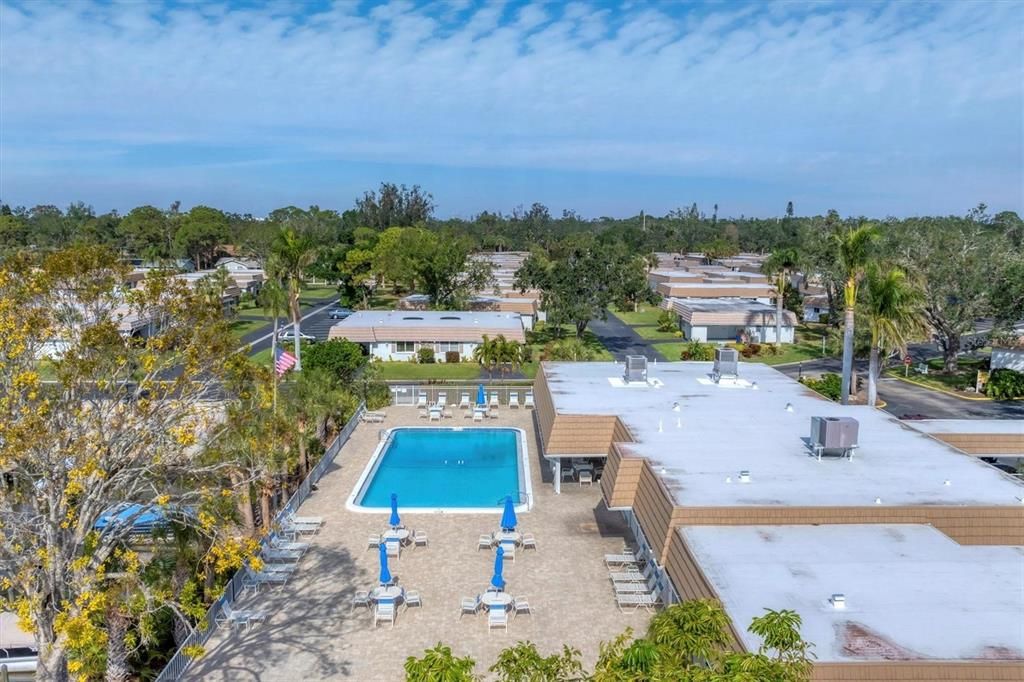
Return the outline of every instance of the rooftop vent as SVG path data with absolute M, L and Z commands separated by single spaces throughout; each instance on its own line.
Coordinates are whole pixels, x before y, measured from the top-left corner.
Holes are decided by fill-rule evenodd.
M 716 348 L 715 351 L 713 373 L 713 377 L 716 382 L 723 377 L 734 378 L 738 376 L 738 350 L 731 348 Z
M 856 419 L 849 417 L 811 417 L 810 443 L 812 447 L 819 455 L 826 452 L 838 452 L 845 455 L 852 449 L 857 447 L 859 426 Z
M 749 483 L 751 480 L 750 470 L 741 470 L 739 473 L 739 481 L 743 483 Z
M 841 593 L 831 594 L 830 600 L 829 600 L 834 609 L 845 609 L 846 603 L 845 595 Z
M 406 320 L 422 320 L 425 318 L 418 316 L 405 316 L 401 319 Z
M 629 383 L 647 383 L 647 359 L 643 356 L 627 356 L 625 361 L 624 382 Z

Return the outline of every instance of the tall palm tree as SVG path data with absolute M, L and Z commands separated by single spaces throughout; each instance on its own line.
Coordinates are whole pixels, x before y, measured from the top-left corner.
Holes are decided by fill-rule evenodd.
M 490 339 L 487 335 L 483 335 L 482 342 L 475 347 L 473 351 L 473 357 L 480 365 L 488 367 L 489 378 L 493 378 L 493 370 L 500 361 L 501 352 L 498 338 Z
M 844 284 L 844 324 L 841 384 L 841 401 L 844 405 L 849 403 L 854 349 L 854 317 L 859 286 L 864 276 L 871 257 L 871 245 L 879 236 L 878 227 L 869 223 L 865 223 L 856 228 L 837 233 L 834 238 L 837 262 Z
M 926 327 L 923 316 L 921 291 L 910 282 L 904 272 L 898 268 L 883 269 L 876 266 L 868 269 L 865 284 L 865 297 L 863 309 L 871 336 L 868 379 L 868 405 L 875 406 L 877 399 L 877 380 L 881 371 L 880 356 L 884 352 L 886 356 L 896 351 L 905 354 L 908 340 L 918 334 L 923 333 Z
M 785 248 L 776 251 L 766 260 L 762 268 L 765 273 L 776 278 L 775 284 L 777 291 L 776 301 L 775 340 L 776 345 L 781 345 L 782 321 L 784 295 L 790 279 L 800 265 L 801 257 L 796 248 Z
M 300 330 L 301 318 L 299 297 L 308 267 L 316 260 L 317 245 L 310 235 L 301 233 L 290 227 L 285 227 L 277 234 L 271 251 L 276 258 L 282 279 L 287 283 L 288 299 L 294 333 L 294 348 L 296 360 L 295 370 L 301 371 L 301 355 Z
M 337 381 L 329 373 L 320 369 L 312 369 L 300 375 L 287 386 L 287 402 L 288 412 L 294 427 L 294 434 L 297 440 L 298 468 L 300 480 L 304 479 L 309 469 L 308 445 L 311 438 L 323 432 L 327 421 L 336 407 L 342 401 Z

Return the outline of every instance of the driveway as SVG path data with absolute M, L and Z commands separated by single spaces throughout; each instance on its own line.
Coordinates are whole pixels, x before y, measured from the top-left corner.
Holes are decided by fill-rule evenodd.
M 594 319 L 588 324 L 588 329 L 593 332 L 618 361 L 623 361 L 627 355 L 640 355 L 652 360 L 664 361 L 665 359 L 653 346 L 653 342 L 643 338 L 636 333 L 634 329 L 610 312 L 607 313 L 607 320 Z

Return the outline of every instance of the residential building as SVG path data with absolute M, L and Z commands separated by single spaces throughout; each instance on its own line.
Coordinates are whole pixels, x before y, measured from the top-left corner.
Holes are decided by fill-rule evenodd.
M 808 322 L 826 322 L 831 312 L 831 308 L 829 304 L 828 297 L 824 294 L 812 294 L 804 296 L 802 301 L 803 311 L 803 321 Z
M 514 313 L 464 311 L 357 311 L 330 327 L 328 339 L 346 339 L 363 345 L 371 357 L 387 361 L 411 360 L 422 347 L 432 349 L 438 362 L 446 362 L 446 352 L 458 352 L 460 359 L 471 359 L 474 351 L 483 341 L 483 337 L 495 338 L 500 335 L 511 341 L 525 343 L 525 333 L 521 315 Z
M 520 295 L 516 292 L 508 292 L 502 295 L 494 295 L 480 294 L 472 296 L 468 302 L 469 311 L 490 311 L 508 313 L 514 313 L 520 315 L 524 329 L 532 330 L 535 322 L 546 320 L 546 314 L 538 309 L 539 303 L 539 298 L 528 294 Z M 409 294 L 398 301 L 397 308 L 401 310 L 427 310 L 429 305 L 429 297 L 424 294 Z
M 1024 335 L 1016 339 L 1014 343 L 1004 343 L 994 344 L 993 346 L 990 366 L 992 370 L 1003 368 L 1010 369 L 1020 372 L 1024 372 Z
M 734 341 L 761 343 L 793 343 L 797 318 L 791 311 L 784 310 L 782 318 L 781 339 L 776 340 L 776 306 L 753 300 L 726 298 L 665 298 L 660 307 L 676 314 L 685 339 L 690 340 L 719 342 Z

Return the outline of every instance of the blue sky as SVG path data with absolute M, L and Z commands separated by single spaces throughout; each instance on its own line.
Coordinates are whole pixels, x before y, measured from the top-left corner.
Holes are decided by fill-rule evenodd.
M 529 3 L 521 2 L 271 3 L 0 2 L 0 201 L 25 205 L 85 200 L 101 210 L 180 201 L 260 214 L 287 204 L 348 208 L 355 197 L 383 180 L 420 185 L 434 194 L 440 216 L 462 216 L 542 201 L 556 213 L 571 207 L 584 216 L 658 214 L 696 202 L 709 213 L 716 202 L 722 215 L 779 215 L 791 199 L 801 215 L 835 209 L 853 215 L 961 214 L 980 201 L 997 210 L 1023 210 L 1024 199 L 1024 2 L 864 3 Z

